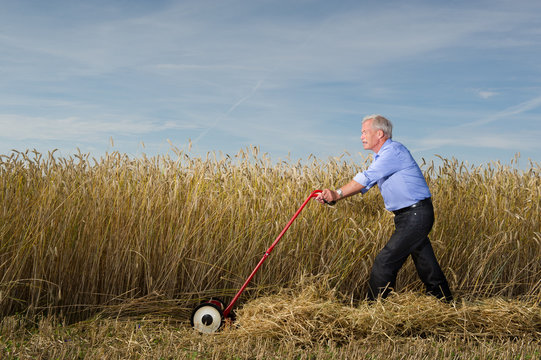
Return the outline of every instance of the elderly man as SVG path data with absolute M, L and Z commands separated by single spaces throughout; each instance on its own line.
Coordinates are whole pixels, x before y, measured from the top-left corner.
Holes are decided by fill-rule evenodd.
M 325 189 L 316 199 L 321 203 L 338 201 L 358 193 L 364 193 L 377 183 L 383 198 L 386 209 L 394 213 L 395 230 L 385 246 L 376 257 L 370 274 L 368 299 L 373 300 L 379 296 L 386 297 L 395 284 L 397 274 L 409 255 L 411 255 L 419 275 L 426 287 L 427 293 L 450 302 L 453 298 L 446 279 L 439 265 L 428 237 L 434 221 L 434 215 L 430 192 L 422 172 L 408 150 L 400 143 L 392 140 L 392 122 L 380 115 L 370 115 L 363 118 L 361 139 L 365 150 L 371 150 L 376 153 L 375 158 L 366 171 L 358 173 L 350 182 L 336 190 Z

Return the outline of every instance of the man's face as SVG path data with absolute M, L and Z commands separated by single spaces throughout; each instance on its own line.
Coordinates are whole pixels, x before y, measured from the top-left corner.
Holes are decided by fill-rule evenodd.
M 362 124 L 362 133 L 361 138 L 363 145 L 364 150 L 373 150 L 379 143 L 379 141 L 383 134 L 382 130 L 376 130 L 372 128 L 373 119 L 370 119 Z

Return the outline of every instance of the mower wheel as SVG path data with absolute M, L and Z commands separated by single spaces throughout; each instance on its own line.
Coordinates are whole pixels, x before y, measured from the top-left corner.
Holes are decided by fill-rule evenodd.
M 218 306 L 219 308 L 222 312 L 224 311 L 226 307 L 224 302 L 220 299 L 216 299 L 212 298 L 210 300 L 206 301 L 206 303 L 210 303 Z
M 212 302 L 205 302 L 196 307 L 192 313 L 191 318 L 191 324 L 194 329 L 202 333 L 210 334 L 216 332 L 220 329 L 224 322 L 223 310 L 219 308 L 222 306 L 216 304 Z

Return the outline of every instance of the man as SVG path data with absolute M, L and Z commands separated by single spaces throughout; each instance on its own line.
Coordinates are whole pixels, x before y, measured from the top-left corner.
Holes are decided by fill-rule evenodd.
M 448 301 L 452 301 L 452 295 L 445 277 L 436 259 L 428 236 L 434 221 L 434 215 L 430 192 L 422 172 L 408 150 L 401 144 L 392 140 L 392 122 L 380 115 L 370 115 L 363 118 L 361 139 L 365 150 L 373 150 L 376 154 L 374 160 L 366 171 L 358 173 L 350 182 L 335 191 L 326 189 L 315 198 L 321 203 L 335 202 L 358 193 L 364 193 L 377 183 L 383 198 L 386 209 L 394 213 L 395 230 L 386 245 L 376 257 L 370 274 L 368 298 L 373 301 L 379 296 L 386 297 L 395 286 L 397 274 L 409 255 L 411 255 L 418 273 L 426 288 L 427 293 Z

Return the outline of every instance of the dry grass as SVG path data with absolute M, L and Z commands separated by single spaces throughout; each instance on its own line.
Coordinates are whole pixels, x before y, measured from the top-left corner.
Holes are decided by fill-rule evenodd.
M 431 297 L 414 293 L 393 294 L 388 300 L 370 305 L 364 302 L 357 306 L 345 303 L 345 299 L 328 287 L 328 278 L 309 278 L 293 289 L 283 290 L 279 293 L 250 301 L 238 311 L 238 322 L 226 327 L 221 333 L 209 336 L 197 333 L 186 324 L 170 317 L 157 316 L 135 317 L 114 317 L 101 315 L 72 325 L 66 325 L 51 317 L 42 318 L 37 324 L 29 324 L 27 319 L 15 316 L 7 317 L 0 323 L 1 355 L 16 358 L 100 359 L 104 358 L 139 359 L 259 359 L 282 358 L 317 359 L 471 359 L 535 359 L 541 355 L 541 309 L 538 302 L 525 299 L 521 301 L 496 298 L 450 304 L 443 303 Z
M 319 281 L 301 285 L 300 289 L 283 291 L 275 295 L 254 300 L 239 311 L 238 331 L 260 337 L 292 341 L 298 344 L 325 343 L 329 341 L 339 344 L 367 338 L 428 337 L 436 339 L 444 339 L 448 337 L 470 339 L 476 338 L 511 339 L 530 336 L 541 341 L 541 308 L 538 300 L 512 300 L 500 298 L 491 298 L 471 302 L 464 300 L 458 303 L 448 304 L 429 296 L 412 293 L 395 294 L 383 302 L 369 303 L 364 301 L 356 306 L 348 305 L 343 298 L 339 300 L 335 291 L 328 288 L 328 281 Z
M 234 156 L 210 154 L 205 158 L 194 158 L 178 151 L 176 159 L 164 156 L 134 159 L 115 152 L 97 160 L 81 153 L 65 159 L 29 151 L 0 156 L 0 315 L 30 323 L 46 314 L 76 324 L 75 331 L 91 316 L 102 314 L 100 319 L 91 322 L 92 326 L 132 326 L 125 316 L 167 318 L 186 321 L 193 306 L 201 300 L 217 296 L 229 300 L 304 199 L 314 189 L 341 185 L 369 163 L 355 164 L 347 156 L 322 161 L 313 157 L 302 163 L 282 162 L 275 164 L 253 147 Z M 290 343 L 306 344 L 318 355 L 328 341 L 335 355 L 357 343 L 362 344 L 375 337 L 391 352 L 391 340 L 414 337 L 419 344 L 442 337 L 470 341 L 495 337 L 511 344 L 538 344 L 541 291 L 541 166 L 532 162 L 526 170 L 497 163 L 476 167 L 444 158 L 442 167 L 429 163 L 422 166 L 430 186 L 436 210 L 436 223 L 431 235 L 434 248 L 459 302 L 453 307 L 415 293 L 423 288 L 410 261 L 399 274 L 397 288 L 402 294 L 383 304 L 351 306 L 363 298 L 371 262 L 393 230 L 392 216 L 385 211 L 377 189 L 327 208 L 311 203 L 298 218 L 241 297 L 238 328 L 233 335 L 251 344 L 255 341 L 268 351 L 297 351 Z M 314 292 L 311 285 L 297 285 L 305 275 L 327 275 L 324 288 Z M 172 330 L 164 323 L 154 330 L 175 339 L 183 330 Z M 225 333 L 213 341 L 206 339 L 200 344 L 223 341 L 240 345 L 241 340 L 227 339 Z M 48 341 L 34 333 L 24 335 L 25 341 Z M 254 337 L 241 336 L 242 331 L 256 333 L 258 328 L 266 331 Z M 192 340 L 185 353 L 190 354 L 198 340 Z M 258 316 L 260 324 L 249 319 Z M 404 316 L 400 324 L 392 322 Z
M 217 336 L 203 336 L 195 334 L 186 327 L 163 320 L 154 320 L 142 319 L 134 321 L 103 319 L 85 322 L 70 326 L 65 326 L 50 319 L 42 319 L 31 333 L 20 327 L 10 328 L 27 334 L 23 337 L 12 332 L 4 338 L 0 348 L 0 355 L 4 359 L 263 359 L 443 359 L 538 359 L 540 354 L 540 343 L 529 338 L 498 341 L 482 339 L 478 340 L 450 337 L 444 340 L 436 340 L 429 338 L 377 338 L 359 339 L 340 345 L 331 342 L 310 344 L 310 346 L 298 346 L 294 342 L 280 341 L 254 336 L 233 336 L 223 333 Z

